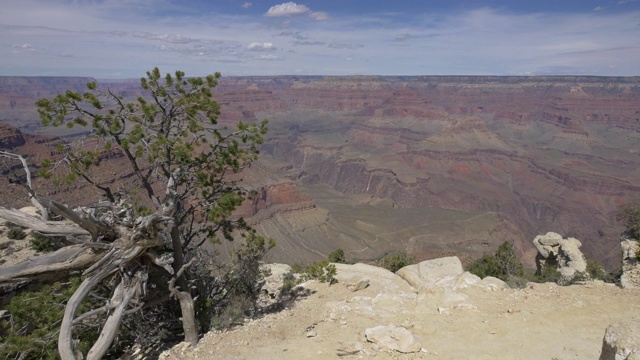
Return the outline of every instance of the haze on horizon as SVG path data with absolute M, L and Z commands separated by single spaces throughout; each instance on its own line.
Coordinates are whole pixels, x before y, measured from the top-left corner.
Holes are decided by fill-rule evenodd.
M 188 75 L 199 76 L 218 71 L 227 76 L 238 75 L 571 75 L 640 76 L 640 0 L 573 0 L 559 1 L 464 0 L 342 1 L 308 0 L 303 2 L 208 0 L 178 1 L 174 0 L 4 0 L 0 14 L 0 76 L 91 76 L 105 79 L 138 78 L 155 65 L 163 71 L 184 70 Z

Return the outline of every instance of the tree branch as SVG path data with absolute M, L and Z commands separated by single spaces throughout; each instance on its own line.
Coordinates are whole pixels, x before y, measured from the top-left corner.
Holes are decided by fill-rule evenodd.
M 35 199 L 32 183 L 31 174 L 27 163 L 25 159 L 20 155 L 3 151 L 0 151 L 0 156 L 6 157 L 19 160 L 22 164 L 26 175 L 27 184 L 27 188 L 29 195 L 30 200 L 34 206 L 40 210 L 42 220 L 47 221 L 48 219 L 48 212 L 46 208 Z

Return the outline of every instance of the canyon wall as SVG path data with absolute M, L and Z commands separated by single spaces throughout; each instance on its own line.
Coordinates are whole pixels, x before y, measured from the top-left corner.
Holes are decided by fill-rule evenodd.
M 226 125 L 240 120 L 249 122 L 269 118 L 270 130 L 258 165 L 245 176 L 248 184 L 258 190 L 259 196 L 239 210 L 257 229 L 275 237 L 280 245 L 272 255 L 274 261 L 294 262 L 318 259 L 341 246 L 352 259 L 364 260 L 392 251 L 409 251 L 422 258 L 456 254 L 470 259 L 492 251 L 503 241 L 513 241 L 525 261 L 532 264 L 534 252 L 530 244 L 534 236 L 551 231 L 581 239 L 586 255 L 603 261 L 612 268 L 619 263 L 618 236 L 622 229 L 615 219 L 617 208 L 628 199 L 640 196 L 640 78 L 586 77 L 502 77 L 463 76 L 369 77 L 223 77 L 213 97 L 223 105 L 219 123 Z M 50 80 L 0 80 L 0 119 L 14 119 L 17 114 L 34 114 L 33 101 L 71 86 L 75 90 L 82 79 Z M 20 127 L 23 133 L 41 132 L 35 118 L 25 117 L 7 122 Z M 130 97 L 139 95 L 134 81 L 110 82 L 108 86 Z M 21 86 L 19 102 L 12 93 L 13 82 Z

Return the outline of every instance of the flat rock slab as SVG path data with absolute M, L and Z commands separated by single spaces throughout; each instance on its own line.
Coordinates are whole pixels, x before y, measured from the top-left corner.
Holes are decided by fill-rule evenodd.
M 439 281 L 445 283 L 456 278 L 465 272 L 458 257 L 445 257 L 436 259 L 423 261 L 417 264 L 406 266 L 397 271 L 397 275 L 401 277 L 414 287 L 421 290 L 436 286 Z

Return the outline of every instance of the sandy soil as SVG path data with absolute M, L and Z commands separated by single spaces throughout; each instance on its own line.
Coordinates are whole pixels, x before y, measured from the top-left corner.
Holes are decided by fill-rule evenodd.
M 327 285 L 312 282 L 305 285 L 313 294 L 297 301 L 292 308 L 254 320 L 247 320 L 244 325 L 232 330 L 207 333 L 194 350 L 182 344 L 161 355 L 161 359 L 442 359 L 597 359 L 600 353 L 604 332 L 607 326 L 621 320 L 640 319 L 640 289 L 620 289 L 614 285 L 597 282 L 561 287 L 554 284 L 531 284 L 523 289 L 490 290 L 478 287 L 471 287 L 455 291 L 439 288 L 416 293 L 405 293 L 387 289 L 374 282 L 368 288 L 352 293 L 342 284 Z M 391 351 L 366 341 L 364 333 L 366 328 L 390 324 L 407 327 L 421 342 L 423 351 L 407 354 Z

